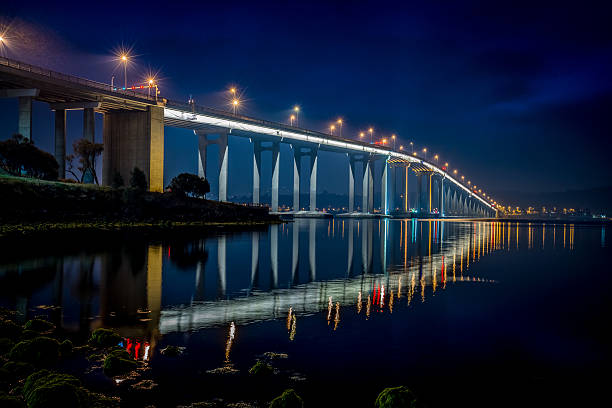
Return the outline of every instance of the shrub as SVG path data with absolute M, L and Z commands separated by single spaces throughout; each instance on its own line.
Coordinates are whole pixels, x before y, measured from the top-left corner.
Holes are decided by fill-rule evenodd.
M 279 396 L 273 399 L 270 404 L 268 408 L 302 408 L 304 404 L 302 398 L 292 389 L 287 389 Z
M 59 360 L 59 343 L 57 340 L 47 337 L 37 337 L 33 339 L 21 341 L 14 346 L 10 353 L 9 359 L 16 361 L 28 362 L 36 366 L 44 367 L 54 365 Z
M 400 387 L 385 388 L 378 396 L 375 402 L 375 408 L 392 408 L 417 407 L 417 401 L 415 395 L 406 386 L 398 386 Z
M 9 339 L 14 341 L 18 339 L 22 332 L 22 328 L 11 320 L 5 320 L 0 318 L 0 337 Z
M 65 407 L 84 408 L 88 406 L 88 391 L 82 387 L 80 381 L 75 377 L 65 374 L 53 373 L 47 370 L 42 370 L 30 375 L 26 380 L 23 389 L 23 394 L 27 402 L 28 408 Z
M 134 167 L 133 171 L 131 173 L 130 183 L 130 187 L 140 191 L 145 191 L 147 187 L 146 177 L 143 171 L 137 167 Z
M 89 340 L 89 342 L 93 345 L 101 347 L 106 347 L 117 346 L 122 340 L 121 336 L 113 330 L 104 328 L 99 328 L 94 330 Z
M 257 363 L 249 370 L 249 374 L 259 377 L 269 376 L 273 374 L 273 367 L 268 364 L 262 361 L 257 361 Z
M 2 367 L 2 369 L 9 373 L 14 379 L 19 380 L 25 378 L 35 371 L 34 366 L 28 363 L 23 362 L 7 361 Z
M 182 173 L 172 179 L 170 184 L 168 187 L 172 192 L 180 196 L 190 196 L 199 198 L 204 197 L 210 190 L 209 182 L 205 178 L 199 177 L 193 174 L 186 173 Z
M 36 318 L 26 322 L 24 326 L 24 330 L 30 330 L 34 331 L 38 333 L 44 333 L 49 332 L 55 329 L 55 325 L 43 319 Z
M 116 189 L 124 186 L 124 180 L 120 173 L 119 172 L 115 172 L 112 180 L 111 186 Z
M 121 349 L 115 349 L 110 352 L 106 357 L 103 364 L 103 370 L 106 375 L 110 377 L 124 374 L 137 368 L 137 364 L 125 350 Z

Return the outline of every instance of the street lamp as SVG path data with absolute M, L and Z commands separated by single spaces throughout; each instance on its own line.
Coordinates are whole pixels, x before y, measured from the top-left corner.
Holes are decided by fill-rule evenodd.
M 402 151 L 403 151 L 403 145 L 400 145 L 399 150 Z
M 371 142 L 370 142 L 372 145 L 373 141 L 373 131 L 374 131 L 372 127 L 370 127 L 368 131 L 369 132 L 371 137 Z
M 232 101 L 233 110 L 233 114 L 236 115 L 236 111 L 239 104 L 239 100 L 235 98 Z
M 440 157 L 436 154 L 435 156 L 434 154 L 434 158 L 436 161 L 437 162 L 439 158 Z
M 425 160 L 426 158 L 427 148 L 423 148 L 422 151 L 424 155 L 423 156 Z
M 290 117 L 290 125 L 293 126 L 293 123 L 296 117 L 295 115 L 291 114 Z
M 342 137 L 342 131 L 343 121 L 340 117 L 337 121 L 337 124 L 338 122 L 340 128 L 339 129 L 339 137 Z
M 361 140 L 362 139 L 364 139 L 362 138 L 366 135 L 365 134 L 364 132 L 360 132 L 359 136 Z
M 127 69 L 128 57 L 126 54 L 122 54 L 121 56 L 121 60 L 124 66 L 124 89 L 127 90 Z
M 414 154 L 414 148 L 412 140 L 410 143 L 411 149 L 411 150 Z
M 393 135 L 391 136 L 393 141 L 393 149 L 396 150 L 396 136 L 395 134 L 391 134 Z
M 453 172 L 454 175 L 455 173 L 455 176 L 458 172 L 458 171 L 456 168 Z
M 330 128 L 330 133 L 333 137 L 333 132 L 335 128 L 335 125 L 331 125 Z
M 296 127 L 300 126 L 299 125 L 299 113 L 300 109 L 298 105 L 294 106 L 294 110 L 296 117 Z

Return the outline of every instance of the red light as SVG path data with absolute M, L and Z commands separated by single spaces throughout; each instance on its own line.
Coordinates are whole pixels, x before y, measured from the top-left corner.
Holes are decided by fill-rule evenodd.
M 143 89 L 145 87 L 141 85 L 140 88 L 141 89 Z
M 135 88 L 135 86 L 132 86 L 131 89 L 134 90 Z

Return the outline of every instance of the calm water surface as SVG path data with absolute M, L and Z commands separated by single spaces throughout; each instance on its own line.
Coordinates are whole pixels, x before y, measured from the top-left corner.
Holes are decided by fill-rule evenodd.
M 235 400 L 269 399 L 288 387 L 296 388 L 310 406 L 372 406 L 377 393 L 386 386 L 409 385 L 431 406 L 465 405 L 480 406 L 593 403 L 606 390 L 610 359 L 610 250 L 606 227 L 563 224 L 395 220 L 302 220 L 257 231 L 149 236 L 138 234 L 111 234 L 38 239 L 3 248 L 0 263 L 0 305 L 20 310 L 25 318 L 44 314 L 76 339 L 86 339 L 92 329 L 103 326 L 117 328 L 134 358 L 146 361 L 164 393 L 157 406 L 174 406 L 184 402 L 217 397 Z M 265 352 L 287 353 L 288 358 L 274 361 L 280 373 L 263 384 L 248 379 L 247 369 Z M 158 352 L 169 343 L 186 347 L 185 355 L 177 359 L 166 358 Z M 84 381 L 100 389 L 112 389 L 113 383 L 94 373 Z M 240 370 L 238 374 L 219 375 L 209 372 L 224 366 Z

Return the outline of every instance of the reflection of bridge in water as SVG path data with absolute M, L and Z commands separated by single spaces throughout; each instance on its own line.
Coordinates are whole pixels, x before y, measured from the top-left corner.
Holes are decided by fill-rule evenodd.
M 278 243 L 279 225 L 273 225 L 270 230 L 270 258 L 272 289 L 266 292 L 252 291 L 243 296 L 227 300 L 195 301 L 189 305 L 166 308 L 160 312 L 159 333 L 180 332 L 227 325 L 233 322 L 238 325 L 277 318 L 286 317 L 290 308 L 297 315 L 313 314 L 329 308 L 331 315 L 331 305 L 338 303 L 337 307 L 357 305 L 358 311 L 369 302 L 379 308 L 391 307 L 403 298 L 409 303 L 415 295 L 423 301 L 426 295 L 425 288 L 429 286 L 434 292 L 457 280 L 484 281 L 483 279 L 464 276 L 470 264 L 478 260 L 481 256 L 501 247 L 507 233 L 505 224 L 473 222 L 467 225 L 463 224 L 435 221 L 369 221 L 349 219 L 338 223 L 348 244 L 346 259 L 346 278 L 317 281 L 316 260 L 316 230 L 318 225 L 316 220 L 304 221 L 308 230 L 308 258 L 310 282 L 294 285 L 288 288 L 278 289 Z M 226 289 L 226 236 L 219 236 L 217 250 L 219 294 L 224 298 Z M 400 244 L 402 264 L 389 264 L 390 246 L 388 242 L 390 227 L 400 227 Z M 299 226 L 294 224 L 292 235 L 291 282 L 295 282 L 299 261 Z M 259 267 L 259 232 L 252 232 L 251 288 L 255 283 Z M 373 239 L 376 228 L 380 244 L 376 250 L 380 251 L 380 269 L 384 274 L 373 274 Z M 361 239 L 361 275 L 351 277 L 355 261 L 355 238 Z M 419 235 L 423 230 L 427 233 L 427 248 L 421 247 L 417 256 L 409 257 L 408 252 L 410 245 L 422 245 Z M 203 265 L 197 264 L 196 287 L 202 279 Z M 453 228 L 458 231 L 446 238 L 445 228 Z M 357 304 L 360 298 L 363 304 Z

